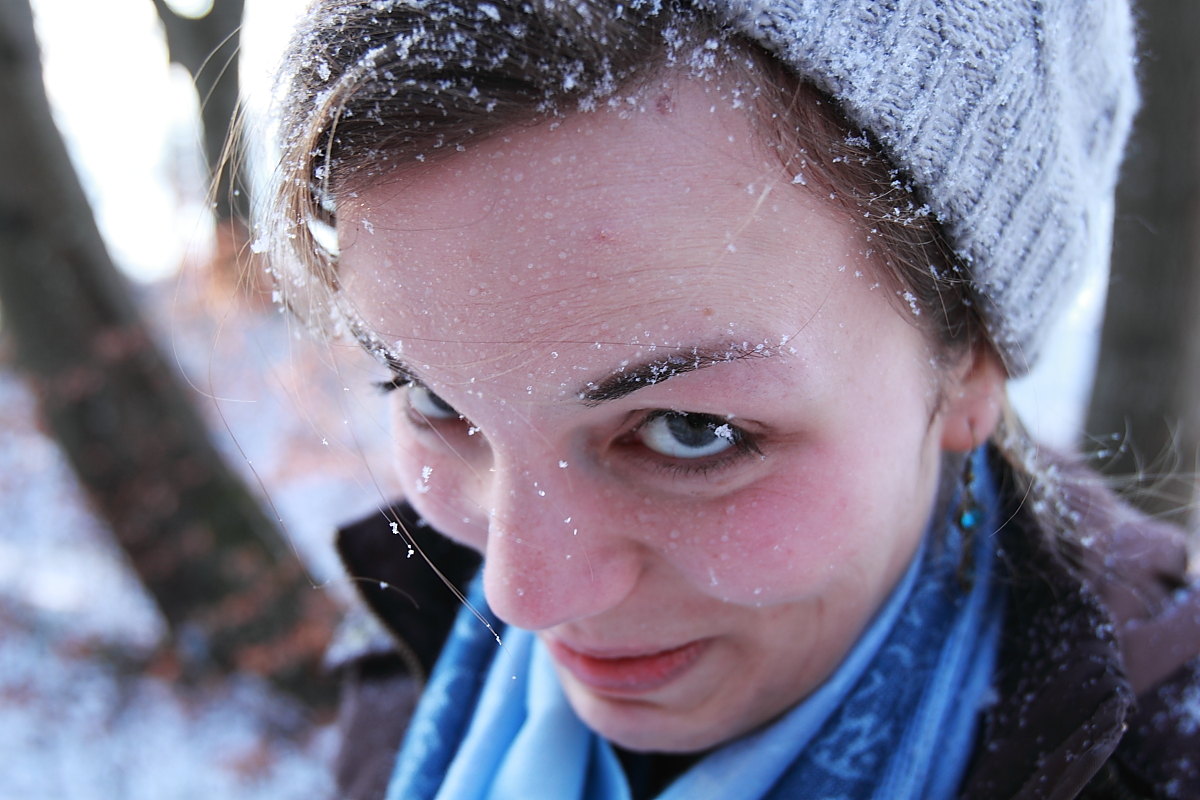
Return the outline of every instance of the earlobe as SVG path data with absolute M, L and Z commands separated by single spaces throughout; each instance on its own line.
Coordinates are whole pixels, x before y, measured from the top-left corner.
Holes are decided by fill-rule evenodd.
M 953 375 L 947 383 L 943 400 L 941 446 L 944 451 L 967 452 L 975 448 L 991 435 L 1000 419 L 1007 375 L 1002 363 L 989 346 L 976 346 L 965 365 Z

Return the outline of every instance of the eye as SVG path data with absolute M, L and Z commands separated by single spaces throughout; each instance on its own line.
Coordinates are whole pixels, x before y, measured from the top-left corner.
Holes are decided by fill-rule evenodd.
M 637 430 L 637 436 L 644 445 L 651 450 L 665 456 L 684 459 L 698 459 L 716 455 L 738 445 L 742 439 L 741 431 L 720 418 L 704 414 L 693 414 L 677 412 L 662 412 L 650 418 Z
M 459 412 L 426 387 L 419 383 L 413 382 L 408 385 L 407 396 L 408 402 L 412 410 L 426 419 L 443 420 L 450 420 L 462 418 Z

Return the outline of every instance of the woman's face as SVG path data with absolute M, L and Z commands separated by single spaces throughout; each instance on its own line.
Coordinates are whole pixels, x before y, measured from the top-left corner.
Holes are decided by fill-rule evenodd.
M 489 604 L 509 624 L 537 631 L 550 650 L 568 698 L 582 719 L 600 734 L 630 749 L 700 751 L 759 726 L 805 697 L 835 668 L 911 560 L 934 504 L 941 448 L 961 446 L 977 372 L 940 372 L 910 309 L 879 282 L 866 234 L 840 209 L 780 172 L 779 161 L 758 148 L 745 113 L 711 83 L 681 81 L 628 104 L 512 132 L 430 165 L 419 176 L 344 198 L 338 212 L 344 294 L 369 327 L 400 356 L 415 382 L 395 395 L 398 468 L 411 503 L 439 531 L 486 554 L 484 580 Z

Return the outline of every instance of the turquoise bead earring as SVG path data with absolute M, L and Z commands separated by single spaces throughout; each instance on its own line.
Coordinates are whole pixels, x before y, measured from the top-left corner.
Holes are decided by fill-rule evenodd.
M 957 570 L 957 577 L 960 588 L 965 592 L 969 591 L 973 581 L 974 559 L 973 549 L 975 532 L 983 522 L 984 512 L 978 503 L 973 490 L 975 479 L 973 464 L 974 451 L 966 454 L 963 472 L 958 506 L 955 516 L 955 521 L 961 533 L 961 553 Z
M 973 453 L 968 453 L 965 460 L 958 510 L 956 516 L 956 522 L 964 534 L 971 532 L 983 522 L 983 512 L 976 499 L 973 490 L 975 478 L 973 467 Z

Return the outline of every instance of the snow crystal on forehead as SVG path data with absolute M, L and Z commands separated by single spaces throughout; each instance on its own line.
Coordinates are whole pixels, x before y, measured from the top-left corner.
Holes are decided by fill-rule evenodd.
M 288 197 L 286 190 L 256 223 L 256 249 L 268 252 L 274 269 L 286 282 L 311 284 L 305 297 L 284 291 L 288 303 L 312 324 L 322 325 L 306 311 L 342 317 L 355 335 L 367 332 L 331 298 L 320 296 L 323 275 L 333 276 L 339 255 L 332 221 L 337 215 L 336 192 L 344 197 L 404 164 L 429 163 L 441 150 L 461 150 L 502 123 L 482 121 L 497 111 L 514 111 L 502 88 L 489 89 L 493 75 L 516 76 L 527 96 L 527 117 L 549 121 L 552 127 L 568 115 L 608 110 L 623 116 L 669 110 L 669 97 L 681 78 L 704 82 L 716 105 L 742 108 L 762 90 L 748 75 L 755 66 L 729 37 L 693 34 L 685 12 L 666 21 L 659 2 L 632 2 L 616 16 L 638 14 L 663 44 L 646 52 L 660 51 L 661 59 L 622 58 L 622 47 L 615 47 L 610 58 L 538 56 L 543 38 L 568 44 L 589 41 L 590 34 L 575 27 L 554 31 L 555 21 L 540 29 L 530 8 L 485 2 L 473 7 L 432 0 L 381 0 L 367 6 L 328 4 L 305 24 L 281 74 L 279 102 L 284 103 L 282 184 L 307 185 L 307 197 Z M 587 26 L 597 12 L 585 5 L 571 8 Z M 384 361 L 393 355 L 379 342 L 363 342 Z M 373 121 L 391 132 L 375 138 L 364 121 Z M 748 70 L 727 68 L 743 59 Z M 647 46 L 641 37 L 632 54 Z

